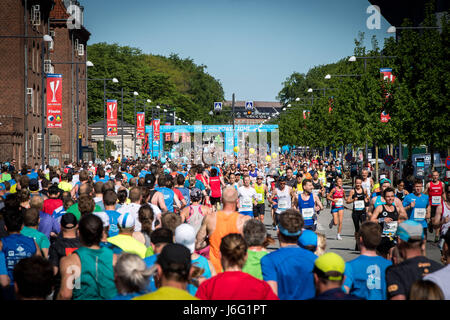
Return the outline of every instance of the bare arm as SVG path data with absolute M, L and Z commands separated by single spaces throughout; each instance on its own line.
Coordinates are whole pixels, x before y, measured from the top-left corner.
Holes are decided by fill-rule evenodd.
M 72 255 L 61 258 L 60 264 L 61 276 L 61 287 L 56 300 L 70 300 L 73 295 L 74 281 L 81 276 L 81 267 L 79 258 L 77 254 L 72 254 Z
M 392 300 L 406 300 L 406 296 L 404 295 L 397 295 L 391 298 L 389 299 Z
M 319 196 L 314 195 L 314 200 L 317 208 L 318 207 L 320 212 L 320 210 L 323 210 L 323 206 L 322 203 L 318 197 Z
M 346 199 L 346 203 L 349 204 L 354 202 L 356 200 L 354 199 L 353 198 L 354 192 L 353 188 L 349 193 L 349 195 Z
M 333 202 L 335 201 L 332 197 L 333 193 L 334 195 L 335 189 L 334 187 L 328 194 L 327 197 L 328 200 Z
M 275 294 L 276 295 L 278 296 L 277 282 L 272 280 L 268 280 L 270 281 L 266 281 L 272 289 Z
M 380 213 L 382 209 L 382 206 L 380 206 L 376 208 L 370 218 L 370 221 L 377 222 L 378 222 L 378 216 Z
M 205 216 L 202 221 L 202 223 L 196 237 L 196 246 L 195 244 L 196 250 L 200 250 L 206 247 L 207 245 L 206 239 L 207 237 L 207 224 L 209 215 L 205 215 Z

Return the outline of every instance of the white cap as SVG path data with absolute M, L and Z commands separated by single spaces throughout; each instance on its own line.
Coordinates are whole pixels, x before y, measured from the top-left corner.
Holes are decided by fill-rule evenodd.
M 57 177 L 54 177 L 51 182 L 52 184 L 56 184 L 54 183 L 59 184 L 60 181 L 59 180 Z
M 135 219 L 133 215 L 129 213 L 124 213 L 120 215 L 117 221 L 117 225 L 121 228 L 123 229 L 126 228 L 130 228 L 135 226 Z
M 184 223 L 180 225 L 175 229 L 175 243 L 181 244 L 188 248 L 189 249 L 191 253 L 193 253 L 195 249 L 195 243 L 196 237 L 194 228 L 191 225 Z
M 105 228 L 109 226 L 110 225 L 109 221 L 109 217 L 106 212 L 102 211 L 98 212 L 93 212 L 93 214 L 97 216 L 101 219 L 103 224 L 103 228 Z

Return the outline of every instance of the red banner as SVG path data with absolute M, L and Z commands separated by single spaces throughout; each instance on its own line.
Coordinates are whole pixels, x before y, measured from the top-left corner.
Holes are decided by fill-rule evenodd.
M 396 77 L 392 74 L 392 69 L 390 68 L 380 68 L 380 72 L 382 76 L 384 81 L 388 81 L 392 83 L 394 82 Z M 381 122 L 385 123 L 389 122 L 390 118 L 389 114 L 387 113 L 383 110 L 380 116 L 380 118 Z M 384 84 L 383 86 L 383 91 L 385 92 L 385 96 L 386 102 L 388 99 L 390 94 L 387 91 L 384 87 Z
M 137 112 L 136 127 L 136 138 L 139 139 L 144 139 L 145 129 L 145 113 L 143 112 Z
M 165 140 L 166 142 L 171 140 L 171 133 L 165 133 Z M 171 125 L 171 123 L 165 123 L 164 125 L 169 126 L 167 125 Z
M 160 119 L 155 119 L 152 124 L 153 126 L 153 136 L 154 136 L 153 140 L 159 141 L 160 137 Z
M 117 136 L 117 126 L 118 128 L 117 119 L 117 100 L 107 100 L 107 136 Z
M 178 141 L 179 139 L 179 133 L 178 132 L 174 132 L 173 135 L 173 139 L 175 140 L 172 140 L 176 143 L 180 142 Z
M 47 102 L 47 128 L 62 128 L 62 74 L 47 74 L 46 94 Z

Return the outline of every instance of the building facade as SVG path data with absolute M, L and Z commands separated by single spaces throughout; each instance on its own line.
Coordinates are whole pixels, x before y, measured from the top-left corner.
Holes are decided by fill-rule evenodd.
M 48 0 L 1 0 L 0 5 L 0 163 L 15 159 L 19 168 L 24 164 L 33 165 L 37 163 L 41 164 L 43 159 L 46 163 L 61 164 L 65 160 L 75 160 L 77 139 L 74 134 L 76 127 L 75 97 L 76 69 L 75 65 L 65 64 L 51 64 L 50 61 L 70 62 L 74 61 L 81 62 L 86 61 L 86 55 L 77 55 L 81 43 L 86 54 L 85 47 L 90 35 L 84 27 L 68 29 L 67 20 L 70 16 L 67 12 L 69 5 L 79 5 L 78 1 Z M 45 78 L 42 76 L 48 73 L 63 73 L 62 94 L 63 129 L 43 129 L 43 117 L 46 124 Z M 84 144 L 87 144 L 86 109 L 86 81 L 81 81 L 79 87 L 80 130 Z M 79 64 L 79 78 L 87 78 L 85 64 Z M 53 36 L 53 42 L 43 42 L 44 35 Z M 42 139 L 44 139 L 44 153 L 42 147 Z

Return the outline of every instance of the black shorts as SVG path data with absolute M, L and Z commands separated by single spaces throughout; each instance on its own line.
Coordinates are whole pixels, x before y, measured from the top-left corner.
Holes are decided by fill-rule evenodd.
M 218 203 L 220 203 L 221 198 L 219 197 L 210 197 L 210 202 L 212 206 L 213 204 L 213 206 L 217 204 Z
M 366 219 L 367 214 L 365 209 L 363 210 L 353 210 L 352 213 L 352 219 L 354 224 L 355 232 L 358 232 L 360 228 L 360 226 Z
M 431 213 L 430 211 L 431 215 L 430 214 L 431 218 L 435 218 L 434 217 L 436 213 L 437 207 L 439 206 L 431 206 Z
M 258 204 L 255 206 L 253 206 L 253 211 L 254 217 L 264 216 L 265 212 L 265 204 Z

